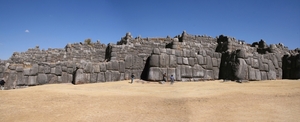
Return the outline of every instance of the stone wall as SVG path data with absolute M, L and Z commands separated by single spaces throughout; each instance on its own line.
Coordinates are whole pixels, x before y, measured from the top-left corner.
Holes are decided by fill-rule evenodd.
M 261 40 L 250 45 L 241 40 L 237 40 L 234 38 L 221 35 L 215 38 L 207 36 L 193 35 L 188 34 L 184 31 L 183 33 L 172 38 L 168 36 L 165 38 L 143 38 L 139 37 L 133 38 L 129 32 L 115 44 L 111 43 L 107 45 L 96 42 L 67 44 L 64 48 L 59 48 L 44 50 L 40 50 L 38 46 L 25 52 L 15 52 L 9 60 L 0 60 L 0 79 L 6 80 L 5 89 L 20 88 L 38 85 L 56 83 L 70 83 L 77 84 L 103 82 L 117 81 L 130 79 L 130 75 L 135 74 L 135 78 L 152 81 L 161 81 L 163 73 L 167 73 L 167 76 L 174 75 L 176 81 L 194 81 L 224 79 L 227 80 L 248 80 L 252 81 L 280 79 L 300 79 L 300 49 L 290 50 L 282 44 L 275 44 L 267 45 L 265 41 Z

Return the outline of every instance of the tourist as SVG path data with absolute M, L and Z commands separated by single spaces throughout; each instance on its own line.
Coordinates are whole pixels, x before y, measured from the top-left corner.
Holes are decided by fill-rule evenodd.
M 4 86 L 5 82 L 3 79 L 0 81 L 0 84 L 1 90 L 4 90 Z
M 131 79 L 131 84 L 132 84 L 135 77 L 133 73 L 132 72 Z
M 174 82 L 174 76 L 172 74 L 170 77 L 171 84 L 170 82 L 171 86 Z

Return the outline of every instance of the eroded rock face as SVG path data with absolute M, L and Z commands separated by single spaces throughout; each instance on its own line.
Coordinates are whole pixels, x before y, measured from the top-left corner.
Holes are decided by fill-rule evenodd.
M 15 52 L 10 59 L 5 61 L 0 60 L 0 79 L 4 79 L 7 83 L 5 85 L 5 89 L 20 88 L 51 83 L 69 83 L 78 84 L 117 81 L 130 79 L 132 73 L 139 79 L 154 81 L 160 81 L 163 77 L 163 73 L 166 73 L 168 78 L 172 74 L 177 81 L 195 81 L 220 79 L 229 80 L 248 80 L 252 81 L 282 79 L 300 79 L 300 49 L 290 50 L 281 43 L 268 45 L 263 39 L 251 45 L 242 40 L 238 40 L 234 38 L 222 35 L 215 38 L 203 35 L 191 35 L 184 31 L 183 33 L 174 37 L 158 38 L 145 38 L 139 37 L 133 38 L 129 32 L 116 44 L 111 43 L 106 45 L 99 42 L 66 44 L 65 48 L 57 49 L 40 50 L 38 46 L 21 53 Z

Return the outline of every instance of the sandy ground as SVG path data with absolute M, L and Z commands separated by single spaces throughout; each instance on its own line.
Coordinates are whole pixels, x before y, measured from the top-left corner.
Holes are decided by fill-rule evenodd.
M 263 122 L 274 121 L 295 122 L 300 120 L 300 80 L 278 80 L 276 81 L 260 81 L 245 83 L 225 82 L 217 81 L 195 82 L 176 82 L 173 86 L 168 83 L 164 84 L 160 84 L 152 82 L 137 82 L 130 84 L 125 81 L 76 85 L 68 84 L 54 84 L 44 85 L 20 89 L 0 91 L 0 121 L 3 122 L 94 122 L 114 122 L 119 121 L 124 122 L 188 122 L 211 121 L 259 121 Z

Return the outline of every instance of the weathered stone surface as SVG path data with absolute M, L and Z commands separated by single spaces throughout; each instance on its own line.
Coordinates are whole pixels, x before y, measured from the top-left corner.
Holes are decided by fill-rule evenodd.
M 153 81 L 159 81 L 163 79 L 162 72 L 158 67 L 150 67 L 148 76 L 148 80 Z
M 214 78 L 213 71 L 211 70 L 205 70 L 205 72 L 204 79 L 209 80 L 215 79 Z
M 198 64 L 202 65 L 206 64 L 205 58 L 201 55 L 197 55 L 196 57 L 198 62 Z
M 96 83 L 97 82 L 98 74 L 99 73 L 91 73 L 90 76 L 91 74 L 90 79 L 90 83 Z
M 153 50 L 153 54 L 155 54 L 160 55 L 160 51 L 159 48 L 154 48 Z
M 100 63 L 100 72 L 106 72 L 107 68 L 106 70 L 106 63 Z
M 99 73 L 100 72 L 100 68 L 99 64 L 93 64 L 93 73 Z
M 55 74 L 59 76 L 63 75 L 62 74 L 62 70 L 61 66 L 56 66 L 55 69 Z
M 248 70 L 249 74 L 248 77 L 249 75 L 249 80 L 252 81 L 253 81 L 257 80 L 255 70 L 249 66 L 248 68 L 249 72 Z
M 98 72 L 97 78 L 97 82 L 105 82 L 106 81 L 105 77 L 105 73 L 104 72 L 100 72 L 99 74 Z
M 212 59 L 212 66 L 214 67 L 218 67 L 218 62 L 216 58 L 212 58 L 211 61 Z
M 194 66 L 195 64 L 194 60 L 195 62 L 195 59 L 193 58 L 188 58 L 188 62 L 190 66 Z
M 261 80 L 267 80 L 268 79 L 267 74 L 266 72 L 262 71 L 261 72 Z
M 106 82 L 112 81 L 112 76 L 110 75 L 112 75 L 111 71 L 107 71 L 106 70 L 105 75 Z
M 36 78 L 37 80 L 37 76 L 29 76 L 28 79 L 28 86 L 33 86 L 37 85 Z
M 175 76 L 176 80 L 181 81 L 181 65 L 178 65 L 175 70 L 176 74 L 175 73 L 176 77 Z
M 26 68 L 25 70 L 24 68 L 23 74 L 24 72 L 24 76 L 29 76 L 30 75 L 30 71 L 31 69 L 30 68 Z
M 133 64 L 131 63 L 133 62 L 132 55 L 126 55 L 125 58 L 125 67 L 126 69 L 130 69 L 131 68 Z
M 121 74 L 120 73 L 119 71 L 112 71 L 111 74 L 111 80 L 114 81 L 119 81 L 120 79 Z
M 149 63 L 150 65 L 150 67 L 159 67 L 160 65 L 160 55 L 151 55 Z
M 119 69 L 119 62 L 117 61 L 111 61 L 111 70 L 118 71 Z
M 239 65 L 237 71 L 236 69 L 235 75 L 237 78 L 237 80 L 247 80 L 248 78 L 248 66 L 245 61 L 244 59 L 238 58 Z
M 84 73 L 83 69 L 79 69 L 76 71 L 75 84 L 81 84 L 89 82 L 88 81 L 85 74 Z
M 203 68 L 199 65 L 198 64 L 194 66 L 193 69 L 193 77 L 196 78 L 203 78 L 204 77 L 204 73 L 205 73 Z
M 182 65 L 183 63 L 183 58 L 181 57 L 177 57 L 177 63 L 178 65 Z
M 88 63 L 83 64 L 84 73 L 91 73 L 93 69 L 93 66 L 91 62 L 86 62 Z M 56 66 L 56 68 L 57 68 L 57 67 Z
M 188 65 L 189 64 L 188 60 L 189 62 L 188 58 L 183 58 L 182 62 L 183 62 L 184 65 Z
M 261 74 L 260 70 L 256 69 L 255 68 L 255 72 L 256 80 L 263 80 L 261 78 Z
M 174 55 L 168 55 L 170 56 L 169 59 L 170 60 L 169 67 L 176 68 L 177 64 L 177 57 Z
M 276 72 L 273 70 L 272 70 L 268 72 L 267 73 L 268 80 L 276 80 Z
M 164 53 L 162 53 L 159 58 L 160 63 L 160 67 L 164 68 L 169 66 L 169 55 L 168 55 Z
M 23 72 L 17 72 L 17 80 L 16 85 L 19 86 L 24 86 L 28 84 L 25 82 L 25 75 L 24 77 Z
M 45 84 L 49 83 L 46 81 L 48 81 L 47 76 L 46 74 L 38 74 L 37 77 L 37 81 L 39 85 Z
M 207 62 L 206 63 L 208 64 L 204 65 L 204 68 L 208 70 L 212 70 L 213 69 L 212 60 L 210 56 L 207 56 L 206 58 Z
M 34 76 L 38 74 L 38 65 L 37 64 L 33 64 L 33 65 L 30 71 L 30 75 Z
M 123 61 L 119 61 L 119 71 L 120 73 L 124 73 L 125 71 L 125 62 Z

